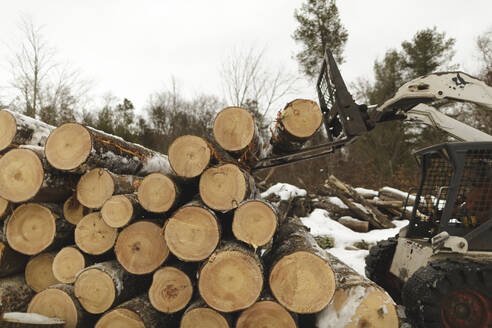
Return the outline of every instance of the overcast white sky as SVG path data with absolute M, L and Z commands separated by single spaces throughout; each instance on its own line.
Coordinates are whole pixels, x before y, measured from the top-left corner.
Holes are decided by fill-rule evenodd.
M 37 25 L 45 25 L 43 32 L 50 43 L 57 48 L 60 57 L 80 69 L 84 76 L 94 81 L 92 90 L 97 97 L 109 91 L 116 96 L 129 98 L 137 108 L 142 108 L 150 94 L 168 85 L 172 75 L 176 77 L 184 93 L 189 96 L 201 93 L 221 94 L 219 67 L 226 54 L 234 47 L 266 47 L 268 59 L 275 65 L 281 63 L 294 72 L 298 72 L 297 63 L 293 58 L 298 48 L 291 36 L 297 25 L 293 17 L 294 9 L 300 7 L 302 0 L 250 0 L 246 1 L 204 0 L 143 0 L 139 1 L 95 0 L 76 1 L 60 0 L 4 0 L 0 6 L 0 44 L 11 44 L 17 34 L 20 15 L 29 15 Z M 475 43 L 476 37 L 492 27 L 492 1 L 422 0 L 407 1 L 387 0 L 337 0 L 342 21 L 349 33 L 345 54 L 346 61 L 341 68 L 342 74 L 348 83 L 359 77 L 371 78 L 374 59 L 382 57 L 388 48 L 397 47 L 404 40 L 408 40 L 420 29 L 435 26 L 457 40 L 455 62 L 459 63 L 464 71 L 475 73 L 477 69 Z M 298 97 L 313 97 L 315 87 L 309 85 L 300 90 Z M 4 66 L 0 66 L 0 86 L 7 86 L 9 77 Z M 0 49 L 0 63 L 4 64 L 8 49 L 4 45 Z

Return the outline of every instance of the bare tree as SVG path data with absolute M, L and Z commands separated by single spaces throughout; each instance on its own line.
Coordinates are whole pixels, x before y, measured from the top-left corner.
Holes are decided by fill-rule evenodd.
M 66 63 L 61 63 L 57 58 L 55 48 L 51 46 L 44 36 L 42 26 L 36 26 L 30 18 L 22 16 L 20 24 L 21 41 L 12 51 L 9 61 L 11 72 L 11 86 L 14 90 L 16 95 L 12 103 L 15 108 L 32 117 L 48 118 L 49 121 L 61 119 L 62 121 L 70 120 L 70 117 L 75 118 L 75 108 L 87 93 L 89 88 L 89 82 L 81 78 L 79 72 L 71 67 Z
M 286 96 L 296 91 L 296 84 L 299 80 L 295 75 L 290 73 L 283 66 L 275 66 L 267 62 L 265 58 L 265 51 L 252 47 L 247 50 L 235 50 L 231 51 L 224 61 L 220 70 L 221 77 L 226 99 L 231 105 L 238 106 L 253 107 L 262 118 L 266 116 L 273 107 L 278 107 L 278 103 Z

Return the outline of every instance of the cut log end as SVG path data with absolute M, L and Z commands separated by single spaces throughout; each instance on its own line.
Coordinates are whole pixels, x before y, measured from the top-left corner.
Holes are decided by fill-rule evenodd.
M 0 197 L 13 202 L 24 202 L 34 197 L 38 192 L 42 185 L 44 177 L 44 170 L 40 159 L 33 151 L 26 149 L 13 149 L 0 158 Z
M 25 279 L 27 284 L 36 292 L 40 292 L 51 286 L 59 283 L 55 277 L 53 273 L 52 266 L 54 259 L 55 255 L 50 253 L 42 253 L 30 259 L 26 266 L 25 271 Z
M 202 175 L 200 179 L 199 186 L 200 195 L 203 202 L 212 209 L 222 211 L 227 211 L 236 208 L 245 198 L 247 191 L 247 184 L 243 173 L 238 166 L 231 164 L 226 164 L 215 167 L 212 167 L 206 170 Z
M 101 214 L 103 219 L 110 227 L 117 228 L 123 227 L 129 223 L 133 217 L 134 208 L 131 202 L 128 198 L 123 195 L 115 195 L 105 202 L 101 210 Z
M 235 328 L 243 328 L 262 327 L 263 323 L 268 323 L 268 327 L 275 328 L 296 328 L 297 326 L 291 314 L 283 307 L 279 304 L 273 301 L 261 301 L 256 303 L 252 306 L 241 313 L 238 319 Z
M 114 181 L 110 174 L 105 169 L 99 168 L 95 168 L 84 174 L 80 179 L 77 186 L 77 198 L 80 203 L 86 207 L 94 209 L 101 208 L 106 200 L 107 200 L 113 195 L 115 188 Z
M 232 230 L 234 235 L 237 239 L 255 247 L 263 246 L 269 242 L 274 236 L 277 226 L 277 216 L 273 209 L 262 201 L 254 200 L 242 203 L 235 211 L 232 226 Z
M 75 231 L 75 242 L 80 249 L 87 254 L 98 255 L 105 253 L 113 247 L 117 236 L 117 229 L 109 227 L 102 219 L 99 212 L 94 212 L 85 216 L 77 225 Z
M 46 249 L 53 242 L 56 231 L 56 218 L 48 208 L 38 204 L 32 203 L 22 205 L 15 209 L 6 226 L 6 237 L 9 244 L 14 250 L 27 255 L 34 255 L 39 253 Z
M 101 270 L 95 268 L 83 271 L 79 276 L 78 274 L 74 287 L 74 291 L 75 295 L 84 309 L 88 312 L 94 314 L 99 314 L 104 312 L 111 307 L 116 297 L 116 288 L 111 276 Z
M 122 308 L 117 308 L 103 315 L 94 328 L 145 328 L 144 323 L 138 314 L 131 310 Z
M 177 196 L 176 187 L 173 181 L 165 175 L 160 173 L 153 173 L 145 177 L 138 188 L 138 200 L 142 207 L 148 211 L 156 213 L 163 213 L 169 210 L 174 205 Z
M 198 286 L 200 294 L 207 304 L 218 311 L 227 312 L 231 312 L 241 310 L 249 307 L 257 300 L 261 292 L 263 285 L 263 277 L 261 268 L 254 258 L 240 251 L 221 251 L 211 256 L 209 260 L 205 263 L 200 273 L 199 286 Z
M 66 123 L 57 128 L 51 133 L 46 142 L 45 149 L 45 154 L 48 161 L 55 168 L 62 170 L 72 170 L 84 163 L 89 156 L 92 148 L 92 141 L 91 136 L 87 129 L 81 125 L 76 123 Z
M 303 139 L 311 137 L 321 125 L 323 117 L 320 109 L 316 102 L 310 100 L 300 99 L 296 99 L 287 105 L 287 107 L 282 111 L 281 122 L 286 131 L 292 136 Z
M 153 281 L 148 293 L 150 302 L 154 308 L 161 312 L 168 313 L 174 313 L 180 311 L 188 304 L 192 297 L 193 293 L 193 286 L 191 281 L 187 274 L 177 268 L 171 266 L 167 266 L 156 271 L 153 276 Z
M 84 256 L 77 248 L 73 247 L 65 247 L 58 252 L 54 258 L 52 267 L 53 273 L 55 278 L 62 283 L 71 283 L 75 282 L 76 274 L 80 271 L 85 268 L 86 265 Z
M 332 303 L 326 308 L 322 312 L 325 319 L 336 318 L 336 322 L 344 324 L 344 327 L 352 327 L 356 328 L 363 327 L 392 327 L 396 328 L 400 326 L 397 311 L 393 301 L 387 293 L 375 287 L 356 286 L 346 289 L 341 288 L 335 292 Z M 351 311 L 346 311 L 347 307 L 350 307 Z M 330 310 L 332 313 L 327 314 Z
M 5 199 L 1 197 L 0 198 L 0 220 L 1 220 L 5 217 L 8 212 L 8 210 L 9 202 Z
M 180 259 L 186 261 L 200 261 L 205 259 L 214 251 L 218 244 L 220 239 L 220 229 L 215 214 L 208 209 L 196 206 L 186 206 L 179 209 L 169 220 L 166 224 L 164 236 L 170 251 Z
M 66 324 L 65 328 L 73 328 L 77 327 L 78 320 L 79 320 L 77 308 L 72 299 L 66 292 L 58 289 L 51 288 L 43 291 L 34 296 L 28 306 L 28 313 L 37 313 L 49 317 L 55 317 L 64 320 Z
M 169 250 L 167 246 L 160 227 L 154 223 L 146 221 L 140 221 L 130 225 L 121 231 L 115 245 L 115 252 L 118 262 L 129 272 L 133 274 L 148 274 L 155 270 L 165 261 L 169 254 Z
M 16 121 L 13 115 L 6 111 L 0 109 L 0 151 L 6 149 L 12 142 L 14 138 L 16 133 L 17 127 Z
M 84 206 L 77 200 L 76 196 L 72 195 L 64 202 L 63 209 L 63 214 L 65 219 L 69 222 L 75 225 L 86 215 L 90 212 L 90 209 Z
M 171 167 L 178 176 L 186 178 L 193 178 L 199 176 L 208 166 L 211 160 L 211 151 L 206 141 L 202 138 L 195 136 L 187 135 L 178 138 L 173 142 L 169 148 L 168 154 Z
M 298 313 L 314 313 L 320 311 L 329 304 L 335 291 L 336 283 L 334 274 L 330 266 L 326 261 L 311 253 L 302 251 L 299 251 L 283 257 L 272 267 L 269 280 L 271 290 L 277 300 L 290 311 Z
M 239 107 L 227 107 L 218 114 L 215 119 L 213 129 L 213 136 L 217 143 L 224 149 L 228 151 L 241 151 L 250 145 L 254 138 L 255 128 L 254 117 L 246 110 Z
M 180 328 L 194 328 L 198 327 L 205 328 L 230 328 L 229 324 L 222 314 L 210 308 L 197 308 L 187 311 L 183 314 L 180 325 Z

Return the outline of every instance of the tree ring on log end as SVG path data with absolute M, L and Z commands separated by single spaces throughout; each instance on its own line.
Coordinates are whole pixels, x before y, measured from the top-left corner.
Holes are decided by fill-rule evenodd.
M 145 328 L 144 323 L 138 314 L 128 309 L 121 308 L 117 308 L 105 314 L 100 318 L 94 328 Z
M 211 167 L 204 172 L 200 178 L 199 187 L 200 195 L 203 202 L 209 207 L 215 210 L 226 211 L 236 208 L 245 198 L 247 190 L 247 186 L 245 176 L 239 167 L 233 164 L 225 164 L 215 167 Z
M 103 219 L 110 227 L 117 228 L 121 228 L 129 223 L 133 216 L 133 206 L 131 202 L 128 198 L 123 195 L 117 195 L 113 196 L 105 202 L 101 210 L 101 214 Z
M 138 188 L 137 194 L 138 200 L 142 207 L 148 211 L 156 213 L 163 213 L 169 210 L 175 203 L 177 194 L 174 182 L 167 176 L 161 173 L 153 173 L 146 176 L 142 181 Z
M 239 151 L 245 149 L 254 140 L 255 126 L 254 119 L 251 113 L 240 107 L 227 107 L 217 114 L 214 122 L 213 131 L 214 138 L 219 145 L 224 149 L 228 151 Z
M 90 154 L 92 149 L 92 142 L 91 135 L 85 127 L 76 123 L 65 123 L 51 132 L 46 142 L 45 151 L 46 158 L 51 165 L 56 168 L 62 170 L 72 170 L 78 167 L 86 161 Z
M 90 212 L 90 209 L 82 205 L 77 199 L 75 195 L 71 195 L 64 203 L 63 208 L 63 215 L 66 220 L 72 224 L 77 225 L 84 216 Z
M 95 268 L 83 271 L 82 273 L 78 275 L 74 285 L 74 293 L 82 306 L 87 312 L 94 314 L 99 314 L 104 312 L 112 306 L 116 296 L 116 287 L 110 275 L 101 270 Z
M 66 328 L 76 328 L 79 319 L 77 309 L 71 297 L 65 292 L 61 290 L 53 288 L 49 288 L 35 295 L 29 304 L 27 312 L 30 313 L 37 313 L 45 316 L 51 318 L 55 317 L 64 320 Z
M 86 265 L 84 256 L 77 248 L 68 246 L 61 249 L 56 255 L 53 262 L 53 273 L 56 279 L 61 282 L 69 284 L 75 282 L 75 278 L 77 273 L 83 269 L 84 269 Z
M 150 302 L 154 308 L 163 313 L 174 313 L 180 311 L 188 304 L 192 297 L 193 293 L 193 286 L 191 281 L 187 274 L 176 268 L 171 266 L 167 266 L 156 271 L 153 276 L 153 281 L 148 293 Z
M 301 139 L 311 137 L 321 125 L 322 121 L 322 113 L 316 102 L 310 100 L 300 99 L 296 99 L 287 105 L 287 107 L 283 110 L 282 115 L 281 122 L 286 131 L 293 136 Z
M 232 312 L 248 308 L 257 300 L 261 292 L 263 285 L 263 278 L 262 271 L 255 259 L 241 251 L 222 251 L 212 255 L 205 263 L 201 269 L 198 286 L 200 294 L 207 304 L 211 307 L 219 311 L 226 312 Z
M 169 148 L 168 156 L 171 167 L 178 176 L 186 178 L 193 178 L 199 176 L 209 165 L 211 158 L 211 151 L 206 141 L 202 138 L 190 135 L 186 135 L 175 139 Z
M 50 253 L 42 253 L 30 259 L 26 266 L 25 271 L 25 279 L 27 284 L 36 292 L 40 292 L 51 286 L 59 283 L 54 275 L 52 270 L 52 266 L 54 259 L 54 255 Z
M 240 328 L 261 327 L 263 323 L 268 323 L 268 328 L 296 328 L 297 326 L 291 314 L 281 305 L 273 301 L 261 301 L 256 303 L 252 306 L 241 313 L 238 319 L 235 327 Z
M 14 250 L 27 255 L 34 255 L 39 253 L 46 249 L 53 242 L 56 232 L 56 219 L 52 212 L 47 208 L 41 205 L 32 203 L 22 205 L 15 209 L 7 223 L 6 236 L 8 243 Z
M 12 142 L 16 134 L 17 130 L 17 124 L 14 116 L 10 113 L 4 110 L 0 110 L 0 151 L 8 147 Z
M 185 206 L 176 211 L 166 224 L 164 236 L 170 251 L 178 258 L 185 261 L 201 261 L 207 258 L 216 248 L 220 240 L 220 229 L 214 213 L 207 209 L 197 206 Z
M 152 272 L 158 268 L 165 261 L 169 254 L 169 250 L 166 244 L 160 227 L 154 223 L 146 221 L 139 221 L 128 226 L 119 233 L 115 246 L 115 252 L 117 260 L 124 268 L 128 272 L 134 274 L 147 274 Z
M 263 246 L 269 242 L 274 236 L 277 226 L 277 216 L 273 209 L 262 201 L 254 200 L 242 202 L 236 210 L 233 217 L 232 230 L 234 235 L 237 239 L 255 247 Z
M 86 207 L 94 209 L 101 208 L 106 200 L 107 200 L 114 194 L 114 181 L 111 175 L 103 168 L 95 168 L 85 173 L 80 179 L 77 185 L 77 198 L 80 203 Z
M 38 156 L 33 151 L 26 149 L 13 149 L 0 158 L 0 197 L 13 202 L 26 202 L 37 194 L 42 185 L 44 177 L 44 171 L 42 163 Z
M 214 310 L 210 308 L 196 308 L 189 311 L 187 311 L 183 314 L 180 325 L 180 328 L 194 328 L 198 327 L 205 328 L 230 328 L 229 324 L 223 315 Z
M 102 219 L 99 212 L 94 212 L 87 215 L 77 224 L 74 235 L 77 246 L 85 253 L 93 255 L 99 255 L 105 253 L 113 247 L 117 236 L 117 229 L 109 227 Z
M 336 285 L 334 273 L 328 262 L 311 253 L 303 251 L 299 251 L 283 257 L 275 263 L 271 270 L 269 277 L 269 281 L 272 292 L 277 300 L 290 311 L 298 313 L 312 313 L 319 312 L 329 304 L 333 296 Z

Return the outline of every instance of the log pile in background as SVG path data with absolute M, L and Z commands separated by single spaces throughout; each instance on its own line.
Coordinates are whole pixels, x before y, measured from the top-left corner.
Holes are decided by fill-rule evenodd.
M 0 159 L 0 217 L 6 217 L 0 231 L 0 297 L 3 311 L 26 311 L 64 320 L 67 327 L 222 327 L 255 327 L 266 320 L 273 327 L 306 327 L 303 318 L 330 306 L 337 292 L 344 288 L 332 258 L 318 246 L 309 232 L 285 211 L 261 199 L 248 166 L 267 154 L 295 151 L 319 129 L 322 115 L 315 102 L 296 99 L 281 112 L 270 146 L 264 148 L 252 115 L 242 108 L 228 107 L 219 113 L 214 123 L 214 140 L 222 149 L 202 138 L 194 136 L 181 136 L 170 146 L 169 157 L 86 126 L 71 122 L 55 128 L 7 111 L 0 111 L 0 128 L 17 122 L 17 129 L 9 128 L 7 134 L 0 134 L 0 145 L 4 150 Z M 353 319 L 369 317 L 376 327 L 382 318 L 376 318 L 384 306 L 383 317 L 393 321 L 392 301 L 371 298 L 369 307 L 363 307 Z M 368 215 L 372 223 L 386 224 L 373 209 Z M 362 289 L 371 284 L 360 284 Z

